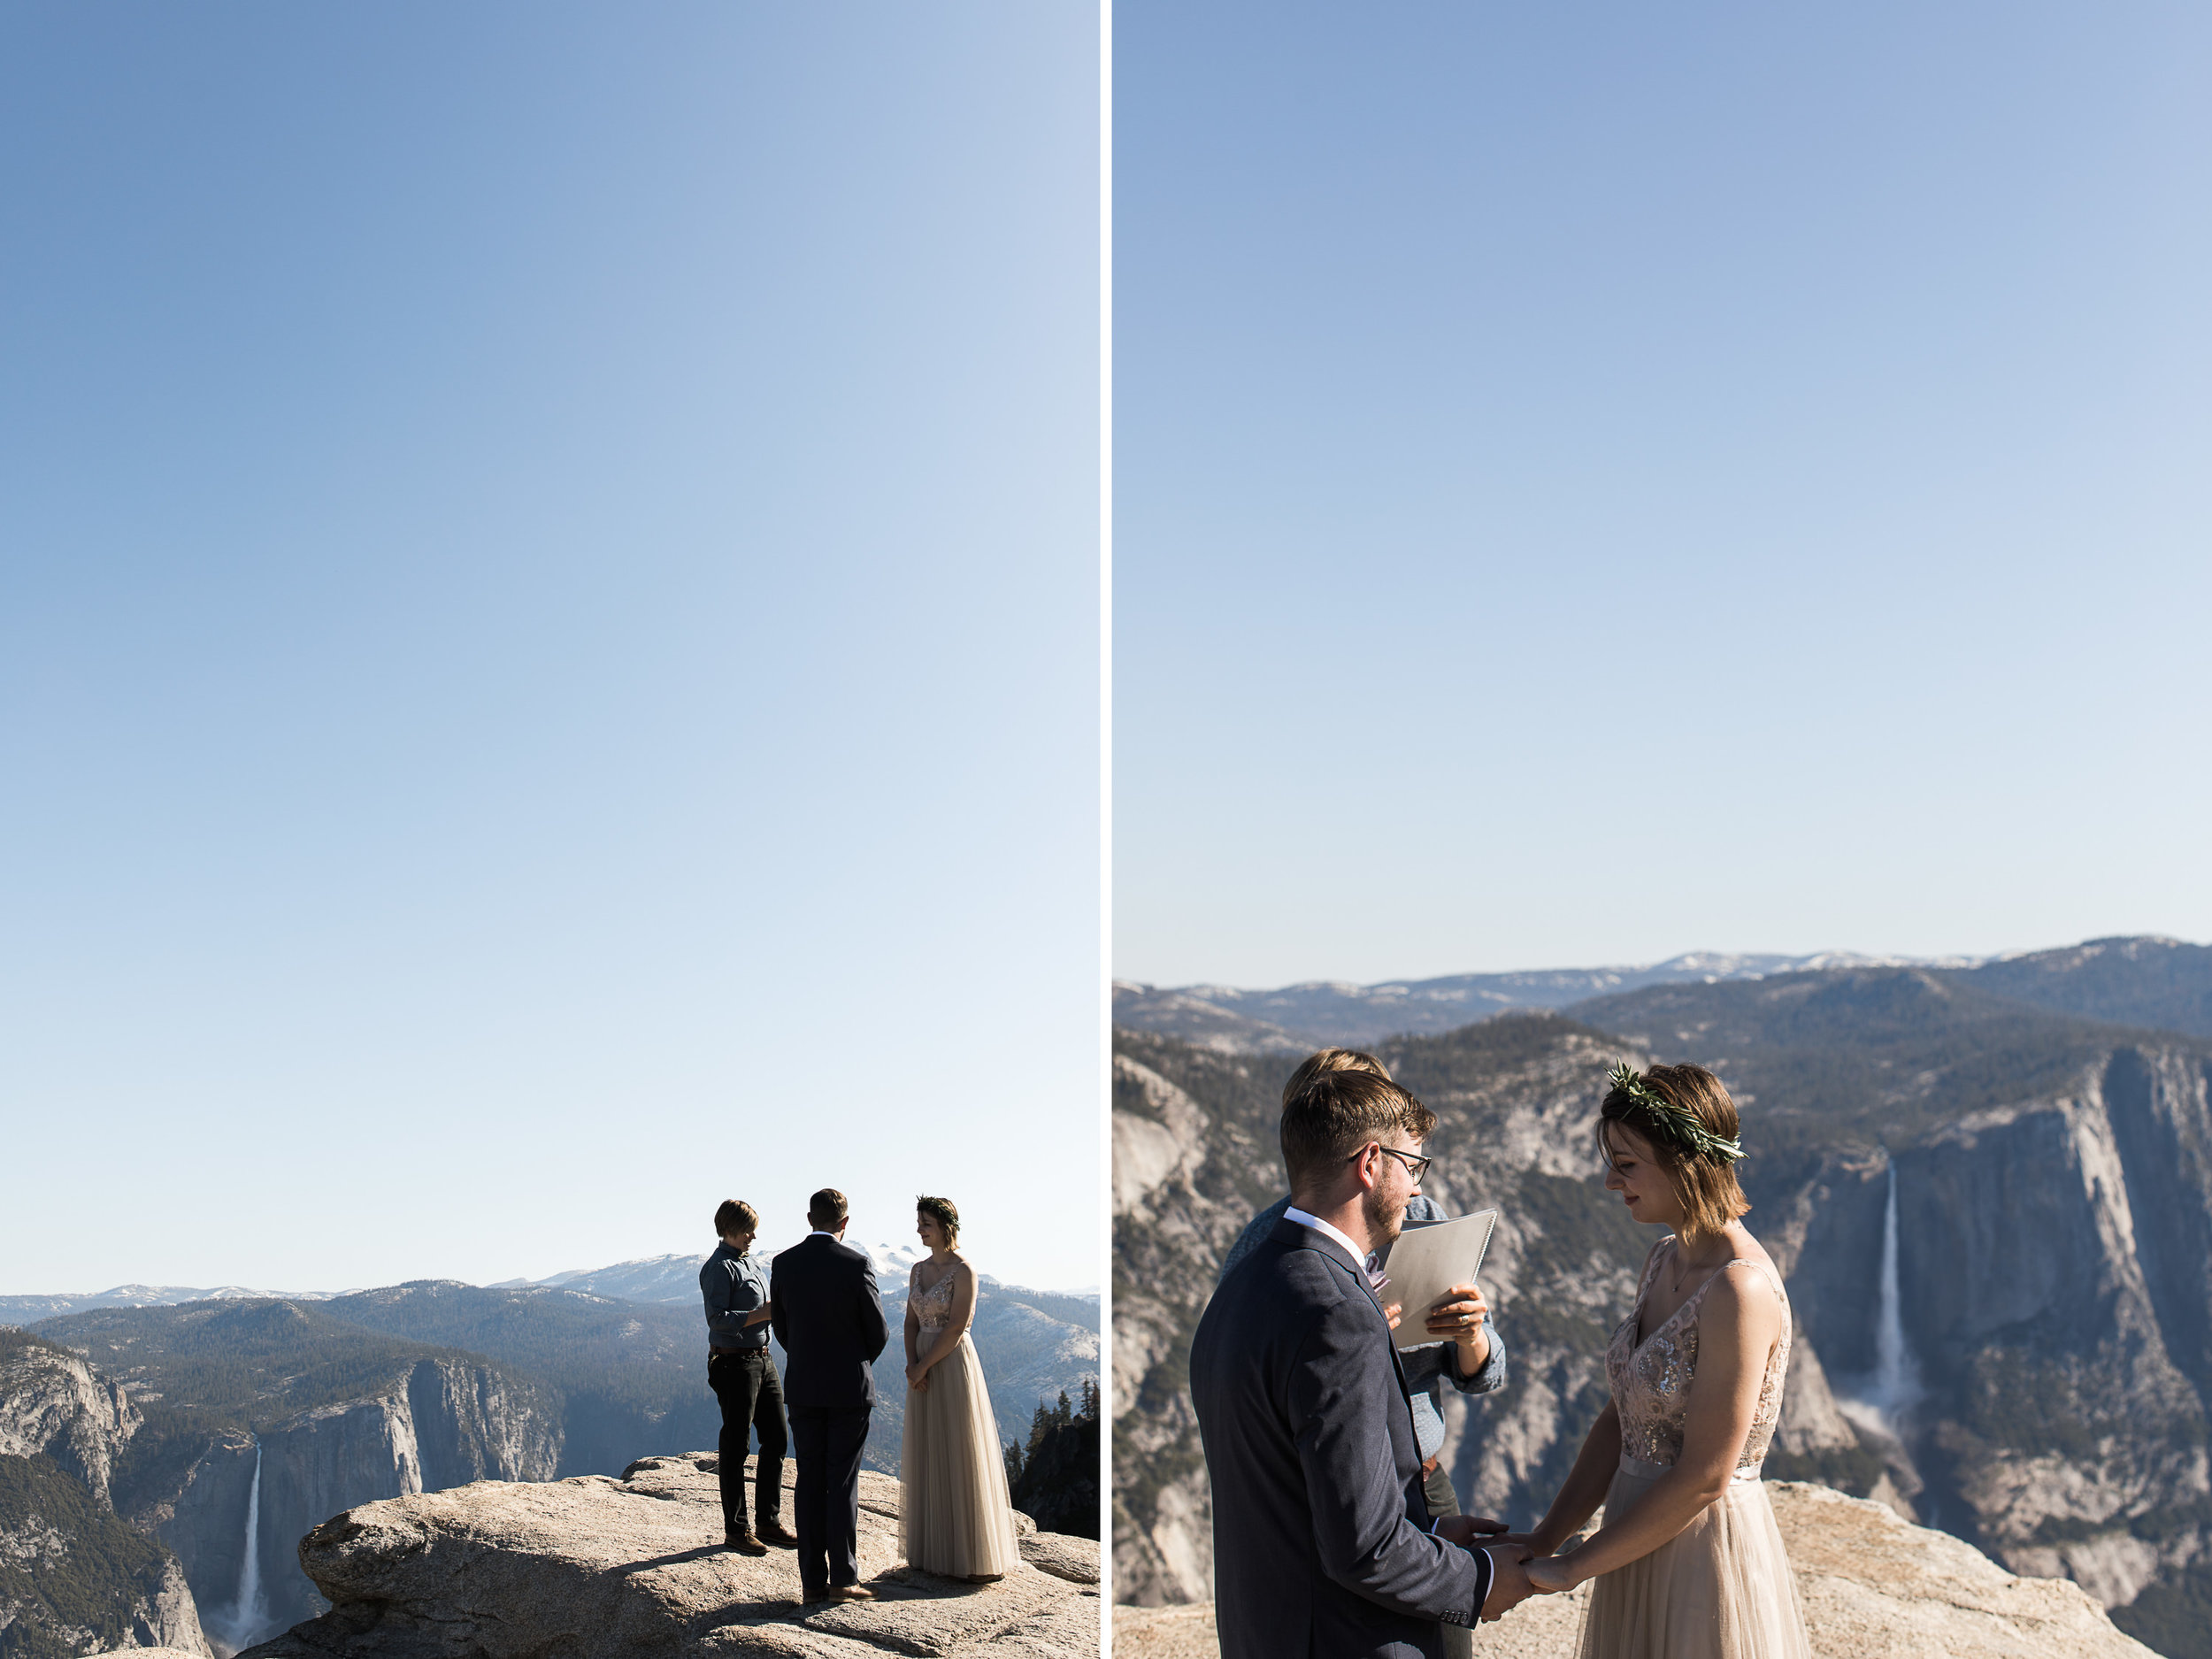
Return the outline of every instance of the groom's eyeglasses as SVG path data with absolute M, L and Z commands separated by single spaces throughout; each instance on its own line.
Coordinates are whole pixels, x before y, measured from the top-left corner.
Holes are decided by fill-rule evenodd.
M 1376 1149 L 1385 1155 L 1401 1162 L 1408 1171 L 1417 1186 L 1433 1162 L 1432 1158 L 1415 1156 L 1398 1149 L 1384 1147 L 1377 1143 Z M 1365 1154 L 1363 1147 L 1345 1161 L 1356 1161 Z

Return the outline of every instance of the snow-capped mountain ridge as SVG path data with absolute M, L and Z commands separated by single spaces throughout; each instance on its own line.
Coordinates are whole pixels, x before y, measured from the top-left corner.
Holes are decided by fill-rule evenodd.
M 1919 956 L 1828 950 L 1796 955 L 1694 950 L 1652 964 L 1477 973 L 1358 984 L 1342 980 L 1311 980 L 1270 989 L 1200 985 L 1165 987 L 1123 979 L 1114 985 L 1116 1023 L 1227 1053 L 1288 1052 L 1335 1044 L 1365 1046 L 1401 1034 L 1435 1034 L 1512 1010 L 1569 1010 L 1582 1003 L 1658 987 L 1747 981 L 1799 973 L 1859 974 L 1904 972 L 1949 978 L 2058 1012 L 2212 1035 L 2212 949 L 2160 935 L 2131 935 L 1988 956 L 1955 955 Z

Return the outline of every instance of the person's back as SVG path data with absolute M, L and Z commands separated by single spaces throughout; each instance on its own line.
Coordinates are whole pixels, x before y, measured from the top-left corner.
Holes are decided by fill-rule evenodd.
M 864 1252 L 818 1231 L 776 1256 L 772 1263 L 771 1295 L 776 1334 L 787 1355 L 783 1389 L 790 1404 L 829 1408 L 867 1407 L 875 1400 L 872 1364 L 887 1342 L 887 1329 L 870 1259 Z
M 1202 1319 L 1190 1355 L 1191 1392 L 1213 1481 L 1217 1623 L 1225 1659 L 1435 1650 L 1438 1615 L 1416 1604 L 1434 1600 L 1440 1567 L 1435 1543 L 1397 1525 L 1425 1515 L 1411 1414 L 1391 1372 L 1388 1326 L 1365 1287 L 1300 1225 L 1286 1220 L 1221 1285 Z M 1360 1371 L 1374 1371 L 1363 1395 L 1389 1406 L 1371 1412 L 1331 1411 L 1327 1394 Z M 1477 1605 L 1482 1595 L 1471 1567 L 1463 1572 Z
M 849 1211 L 843 1194 L 825 1187 L 809 1202 L 810 1236 L 776 1256 L 771 1269 L 772 1328 L 786 1352 L 785 1389 L 798 1467 L 795 1506 L 803 1595 L 810 1602 L 830 1597 L 871 1599 L 873 1594 L 856 1583 L 857 1479 L 874 1394 L 872 1364 L 887 1343 L 887 1331 L 872 1263 L 865 1254 L 842 1242 Z

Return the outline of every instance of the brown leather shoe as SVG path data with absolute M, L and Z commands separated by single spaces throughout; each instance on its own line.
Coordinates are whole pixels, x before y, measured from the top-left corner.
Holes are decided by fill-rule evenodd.
M 864 1601 L 877 1599 L 876 1593 L 866 1586 L 856 1584 L 831 1587 L 829 1594 L 831 1600 L 841 1601 Z
M 725 1531 L 724 1548 L 749 1556 L 761 1556 L 767 1554 L 767 1548 L 749 1530 L 730 1529 Z
M 781 1548 L 795 1548 L 798 1542 L 795 1534 L 785 1529 L 780 1522 L 771 1521 L 761 1525 L 757 1534 L 764 1543 Z

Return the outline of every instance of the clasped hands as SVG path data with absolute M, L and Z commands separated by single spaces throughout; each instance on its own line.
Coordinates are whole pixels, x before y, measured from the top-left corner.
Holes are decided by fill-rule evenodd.
M 1443 1517 L 1436 1523 L 1435 1535 L 1463 1548 L 1486 1548 L 1494 1563 L 1492 1586 L 1480 1611 L 1481 1622 L 1493 1622 L 1532 1594 L 1555 1594 L 1571 1588 L 1574 1581 L 1566 1559 L 1554 1555 L 1537 1556 L 1525 1534 L 1510 1534 L 1504 1521 L 1463 1515 Z

